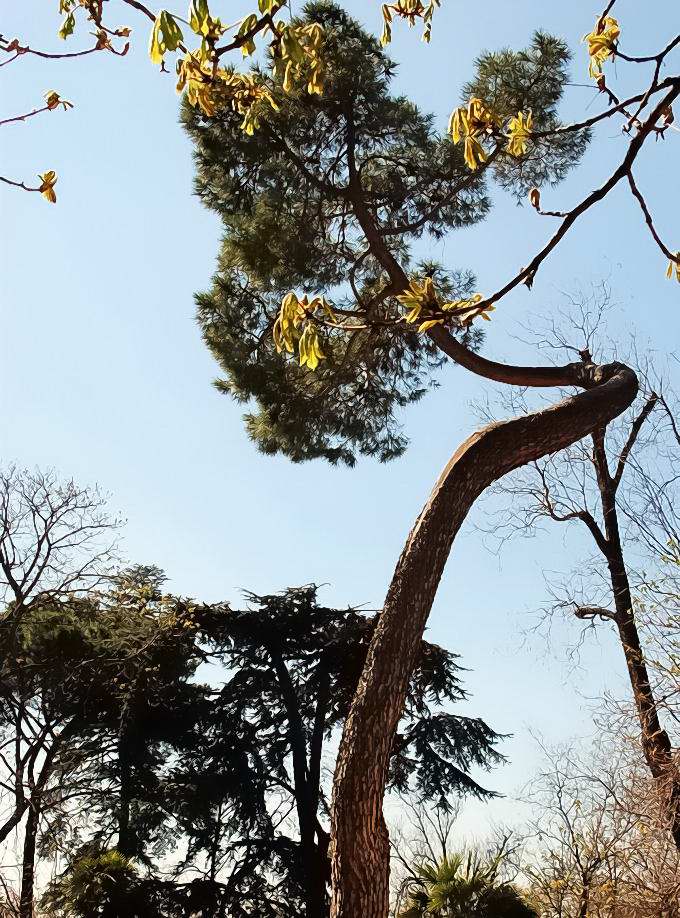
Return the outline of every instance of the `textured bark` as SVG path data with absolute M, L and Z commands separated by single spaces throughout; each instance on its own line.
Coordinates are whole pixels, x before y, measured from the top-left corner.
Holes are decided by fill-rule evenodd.
M 25 829 L 23 849 L 21 891 L 20 895 L 19 914 L 20 918 L 33 918 L 34 908 L 35 861 L 39 815 L 38 804 L 34 802 L 28 809 L 28 815 Z
M 603 428 L 593 435 L 594 457 L 603 515 L 605 543 L 600 546 L 607 562 L 615 608 L 614 618 L 626 662 L 636 710 L 640 726 L 643 752 L 649 771 L 657 783 L 665 808 L 675 846 L 680 850 L 680 774 L 674 760 L 670 738 L 659 721 L 658 707 L 651 684 L 636 623 L 628 575 L 624 557 L 617 512 L 616 493 L 621 476 L 612 478 L 607 460 L 605 445 L 605 433 Z M 644 421 L 644 412 L 640 417 Z
M 529 385 L 581 384 L 586 390 L 550 408 L 506 422 L 492 424 L 467 439 L 450 460 L 410 534 L 397 565 L 369 650 L 367 659 L 343 733 L 335 772 L 331 838 L 332 918 L 385 918 L 389 912 L 389 842 L 382 809 L 391 745 L 401 714 L 416 655 L 453 540 L 476 498 L 495 480 L 527 463 L 572 444 L 612 420 L 631 404 L 637 392 L 636 374 L 620 363 L 599 367 L 584 363 L 548 371 L 503 367 L 472 354 L 475 372 L 503 374 L 503 381 L 522 382 Z M 460 363 L 468 358 L 457 341 L 443 338 L 436 342 Z
M 300 837 L 306 918 L 326 918 L 328 913 L 327 896 L 327 861 L 325 851 L 317 844 L 318 808 L 320 782 L 321 750 L 330 685 L 327 674 L 320 679 L 320 688 L 310 747 L 309 764 L 307 758 L 307 742 L 296 689 L 281 654 L 273 647 L 268 648 L 286 709 L 292 755 L 295 799 Z
M 123 730 L 119 736 L 118 752 L 120 775 L 120 782 L 117 819 L 118 825 L 118 836 L 116 848 L 124 857 L 131 858 L 136 854 L 135 847 L 134 833 L 131 825 L 132 777 L 132 767 L 129 754 L 129 747 L 130 737 Z

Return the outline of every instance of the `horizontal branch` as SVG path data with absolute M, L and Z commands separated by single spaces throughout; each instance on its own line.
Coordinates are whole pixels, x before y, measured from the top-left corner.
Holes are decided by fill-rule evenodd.
M 615 613 L 605 608 L 597 606 L 577 606 L 574 610 L 574 615 L 581 620 L 592 620 L 597 617 L 603 620 L 615 620 Z
M 10 179 L 0 175 L 0 181 L 2 182 L 29 192 L 36 192 L 40 191 L 40 187 L 31 187 L 22 182 L 18 182 Z
M 8 118 L 0 120 L 0 126 L 11 123 L 18 122 L 22 122 L 30 118 L 43 112 L 51 110 L 51 106 L 46 105 L 21 115 Z
M 634 56 L 628 55 L 622 52 L 617 48 L 615 52 L 615 56 L 632 63 L 648 63 L 655 62 L 659 65 L 663 60 L 674 48 L 680 44 L 680 33 L 674 37 L 662 51 L 654 55 L 638 56 Z
M 669 77 L 650 91 L 637 94 L 623 101 L 619 101 L 614 105 L 606 110 L 588 119 L 551 130 L 534 131 L 530 134 L 532 138 L 552 137 L 567 133 L 577 132 L 589 128 L 619 112 L 626 113 L 626 109 L 632 104 L 643 101 L 651 95 L 672 87 L 677 78 Z
M 53 60 L 79 58 L 105 49 L 106 48 L 98 43 L 91 48 L 75 52 L 54 53 L 39 51 L 28 46 L 16 45 L 15 46 L 11 43 L 5 47 L 0 47 L 0 51 L 8 53 L 15 52 L 15 56 L 1 63 L 0 66 L 5 66 L 20 57 L 27 54 L 33 55 L 41 58 Z

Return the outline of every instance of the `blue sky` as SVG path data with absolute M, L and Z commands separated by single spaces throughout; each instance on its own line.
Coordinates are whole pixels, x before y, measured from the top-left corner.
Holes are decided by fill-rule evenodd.
M 460 369 L 446 369 L 440 389 L 403 416 L 413 443 L 405 458 L 386 466 L 362 460 L 353 471 L 260 456 L 245 436 L 240 408 L 210 387 L 217 370 L 193 322 L 193 293 L 210 283 L 221 228 L 192 195 L 191 147 L 179 126 L 173 77 L 156 72 L 146 56 L 147 24 L 127 9 L 121 23 L 133 26 L 133 49 L 125 59 L 103 54 L 60 64 L 25 58 L 3 69 L 2 118 L 33 108 L 45 90 L 54 88 L 77 106 L 2 129 L 2 174 L 27 180 L 51 167 L 59 173 L 57 206 L 4 186 L 0 190 L 4 230 L 0 283 L 2 317 L 0 410 L 3 418 L 0 447 L 3 461 L 54 467 L 84 484 L 97 482 L 111 494 L 111 506 L 127 518 L 123 548 L 130 560 L 162 566 L 173 590 L 207 600 L 238 599 L 242 587 L 261 593 L 309 581 L 327 584 L 322 595 L 327 603 L 380 605 L 403 541 L 443 464 L 476 423 L 468 402 L 494 390 Z M 503 747 L 512 762 L 486 781 L 510 796 L 528 777 L 539 756 L 531 730 L 553 741 L 590 731 L 589 701 L 607 688 L 622 691 L 624 670 L 617 645 L 605 631 L 585 648 L 578 674 L 566 667 L 559 647 L 577 632 L 558 623 L 555 654 L 548 654 L 540 637 L 522 637 L 545 593 L 542 570 L 563 570 L 586 546 L 580 538 L 549 530 L 541 540 L 513 543 L 498 557 L 487 552 L 475 530 L 489 510 L 482 504 L 456 542 L 430 623 L 429 637 L 462 654 L 472 698 L 466 709 L 513 736 Z M 561 305 L 563 293 L 608 278 L 617 304 L 610 326 L 614 340 L 626 338 L 633 327 L 659 353 L 678 345 L 680 288 L 664 279 L 665 261 L 650 239 L 632 197 L 620 186 L 601 208 L 589 212 L 540 272 L 530 293 L 524 286 L 505 301 L 490 327 L 484 352 L 498 359 L 532 359 L 528 349 L 513 337 L 519 321 Z M 586 0 L 566 4 L 521 0 L 472 4 L 443 0 L 429 49 L 407 27 L 395 26 L 392 53 L 400 65 L 395 87 L 435 113 L 443 129 L 479 51 L 504 45 L 522 47 L 537 26 L 563 36 L 574 50 L 574 83 L 588 84 L 587 59 L 581 36 L 591 29 L 597 10 Z M 496 207 L 485 224 L 433 245 L 430 253 L 453 267 L 474 269 L 482 291 L 491 291 L 523 265 L 550 231 L 550 223 L 498 193 Z M 672 247 L 678 247 L 678 136 L 672 132 L 665 143 L 648 144 L 637 170 L 638 180 L 653 207 L 659 229 Z M 607 175 L 626 144 L 613 120 L 602 127 L 578 175 L 544 196 L 544 207 L 568 207 Z M 671 0 L 648 5 L 618 0 L 623 45 L 631 54 L 655 51 L 665 43 L 677 5 Z M 59 50 L 57 1 L 26 0 L 3 9 L 2 32 L 44 49 Z M 590 87 L 567 88 L 564 117 L 596 113 L 602 103 Z M 510 800 L 467 810 L 469 828 L 513 815 Z M 381 28 L 378 0 L 344 4 L 373 29 Z M 616 75 L 623 94 L 640 76 L 618 64 Z M 230 21 L 252 5 L 241 0 L 227 4 Z

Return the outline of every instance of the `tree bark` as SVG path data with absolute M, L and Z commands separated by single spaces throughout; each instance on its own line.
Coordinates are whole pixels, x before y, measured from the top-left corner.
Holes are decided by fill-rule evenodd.
M 603 428 L 593 435 L 595 465 L 602 508 L 606 545 L 602 546 L 609 572 L 615 610 L 614 617 L 627 666 L 635 706 L 640 726 L 643 751 L 646 763 L 660 790 L 675 846 L 680 850 L 680 774 L 674 761 L 669 736 L 660 723 L 657 703 L 652 689 L 636 622 L 629 580 L 621 541 L 616 498 L 618 482 L 610 474 L 605 445 L 605 432 Z
M 40 804 L 36 801 L 32 801 L 28 808 L 28 813 L 24 837 L 22 864 L 22 874 L 19 913 L 20 918 L 33 918 L 35 867 L 36 846 L 40 812 Z
M 326 918 L 328 913 L 326 884 L 327 872 L 326 858 L 316 840 L 317 833 L 321 744 L 326 713 L 328 680 L 320 679 L 320 689 L 308 763 L 306 734 L 299 707 L 299 701 L 295 687 L 280 652 L 271 646 L 267 647 L 282 695 L 287 714 L 289 739 L 291 746 L 296 807 L 300 837 L 306 918 Z
M 334 780 L 331 840 L 332 918 L 386 918 L 389 906 L 389 839 L 381 809 L 392 741 L 402 712 L 408 684 L 438 585 L 455 536 L 475 500 L 491 483 L 516 468 L 576 442 L 613 419 L 631 404 L 637 392 L 636 374 L 620 363 L 601 367 L 585 364 L 559 368 L 563 384 L 582 384 L 587 390 L 550 408 L 510 421 L 492 424 L 474 434 L 454 453 L 410 534 L 397 565 L 370 647 L 356 694 L 343 731 Z M 532 383 L 530 370 L 528 385 L 560 384 L 556 372 L 549 372 L 547 381 L 538 381 L 539 368 Z M 475 370 L 487 363 L 494 373 L 499 366 L 474 355 Z M 502 368 L 506 381 L 521 383 L 521 378 L 506 379 L 515 368 Z M 452 339 L 436 343 L 467 350 Z
M 132 734 L 124 720 L 120 725 L 118 740 L 118 759 L 120 779 L 117 820 L 118 836 L 116 850 L 126 858 L 132 858 L 137 853 L 133 828 L 131 824 L 131 811 L 133 768 L 130 754 L 130 750 L 133 740 Z

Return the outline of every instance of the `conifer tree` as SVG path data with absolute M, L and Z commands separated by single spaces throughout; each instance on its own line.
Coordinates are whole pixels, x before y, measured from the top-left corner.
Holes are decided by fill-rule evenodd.
M 533 185 L 556 182 L 578 161 L 588 136 L 586 131 L 537 142 L 530 156 L 520 159 L 497 153 L 489 169 L 470 171 L 462 148 L 436 128 L 434 117 L 389 90 L 396 68 L 376 39 L 336 5 L 323 0 L 308 5 L 301 25 L 318 24 L 324 29 L 324 93 L 310 96 L 304 86 L 283 91 L 281 75 L 271 74 L 277 107 L 253 136 L 243 133 L 238 113 L 227 108 L 210 118 L 186 102 L 182 114 L 196 150 L 196 189 L 203 202 L 221 217 L 225 233 L 212 289 L 198 296 L 198 316 L 205 340 L 225 374 L 216 385 L 238 400 L 256 405 L 245 417 L 249 433 L 263 452 L 282 452 L 296 461 L 318 457 L 353 464 L 358 453 L 388 460 L 402 453 L 408 442 L 399 420 L 400 409 L 423 396 L 447 359 L 436 343 L 417 330 L 422 323 L 403 323 L 402 286 L 385 282 L 384 269 L 359 215 L 365 208 L 380 239 L 408 273 L 428 277 L 446 301 L 470 302 L 477 280 L 463 265 L 449 269 L 433 262 L 417 262 L 411 255 L 412 245 L 422 238 L 436 240 L 480 222 L 491 208 L 487 185 L 491 176 L 522 197 Z M 568 72 L 569 53 L 564 42 L 537 32 L 526 51 L 486 54 L 479 59 L 477 75 L 463 93 L 486 98 L 502 116 L 531 108 L 536 128 L 547 131 L 557 128 L 557 107 Z M 290 360 L 287 349 L 278 347 L 272 334 L 285 296 L 292 289 L 325 299 L 328 322 L 318 328 L 324 357 L 311 373 L 308 362 Z M 467 321 L 451 324 L 456 339 L 476 350 L 482 340 L 480 330 Z
M 257 134 L 270 155 L 266 163 L 242 151 L 251 171 L 233 168 L 230 200 L 219 201 L 220 150 L 207 139 L 203 167 L 215 169 L 199 187 L 207 202 L 222 209 L 229 240 L 215 284 L 225 292 L 199 304 L 204 333 L 227 373 L 222 385 L 238 398 L 259 403 L 247 420 L 252 434 L 266 452 L 282 451 L 297 460 L 318 456 L 351 463 L 358 452 L 389 460 L 407 445 L 394 411 L 419 397 L 444 357 L 487 379 L 526 386 L 574 386 L 583 391 L 550 410 L 487 428 L 467 440 L 454 454 L 411 533 L 399 560 L 345 727 L 336 776 L 332 830 L 334 918 L 387 915 L 388 844 L 381 808 L 391 749 L 426 622 L 453 539 L 475 498 L 491 483 L 514 468 L 562 448 L 608 423 L 630 404 L 638 387 L 634 372 L 617 363 L 597 367 L 585 351 L 580 362 L 561 367 L 514 367 L 478 356 L 479 333 L 469 329 L 521 285 L 531 287 L 537 272 L 583 215 L 621 185 L 627 185 L 655 243 L 668 261 L 668 278 L 680 280 L 680 255 L 665 242 L 633 171 L 650 138 L 663 139 L 673 125 L 673 104 L 680 93 L 680 75 L 664 75 L 680 45 L 677 33 L 658 52 L 627 54 L 610 0 L 585 38 L 592 77 L 607 108 L 570 125 L 561 125 L 556 110 L 566 75 L 567 49 L 558 39 L 537 35 L 527 51 L 484 54 L 449 124 L 450 140 L 441 143 L 413 107 L 382 93 L 391 73 L 379 50 L 333 3 L 312 3 L 300 19 L 284 23 L 285 0 L 258 0 L 258 10 L 236 24 L 223 25 L 208 0 L 192 0 L 187 20 L 165 9 L 155 13 L 139 0 L 122 0 L 118 9 L 133 8 L 153 23 L 149 54 L 156 65 L 175 57 L 179 88 L 196 111 L 189 119 L 197 135 L 224 130 L 224 139 L 239 144 L 234 125 L 249 138 Z M 474 280 L 445 266 L 410 261 L 409 241 L 420 234 L 432 238 L 479 218 L 488 207 L 480 180 L 488 172 L 509 192 L 527 196 L 538 216 L 557 221 L 554 232 L 534 255 L 494 293 L 474 293 Z M 626 151 L 601 184 L 565 210 L 544 208 L 541 186 L 558 181 L 576 161 L 590 128 L 613 120 L 622 122 Z M 96 50 L 125 54 L 128 27 L 110 29 L 102 20 L 110 7 L 99 0 L 60 0 L 63 38 L 73 33 L 80 14 L 96 25 Z M 382 5 L 385 45 L 397 20 L 422 24 L 428 41 L 439 0 L 396 0 Z M 610 62 L 633 65 L 646 74 L 638 91 L 624 100 L 610 88 Z M 350 70 L 368 78 L 366 90 L 345 81 L 339 46 L 354 30 Z M 225 62 L 238 49 L 250 60 L 258 48 L 270 53 L 265 67 L 238 70 Z M 35 188 L 3 176 L 2 180 L 55 201 L 56 174 L 49 169 Z M 0 51 L 13 61 L 37 51 L 15 40 L 0 40 Z M 14 121 L 70 105 L 52 90 L 41 108 L 6 120 Z M 287 278 L 306 283 L 285 292 L 276 316 L 270 292 L 284 292 Z M 301 191 L 295 206 L 288 197 L 295 186 Z M 280 204 L 285 225 L 271 217 Z M 329 130 L 315 135 L 317 120 Z M 289 365 L 276 361 L 285 351 Z
M 112 589 L 66 607 L 33 613 L 23 629 L 26 661 L 51 688 L 54 730 L 62 730 L 78 714 L 71 736 L 69 767 L 60 771 L 61 791 L 36 817 L 35 838 L 44 857 L 66 856 L 67 867 L 46 892 L 42 906 L 62 918 L 129 918 L 172 918 L 197 913 L 206 918 L 223 914 L 326 918 L 329 906 L 329 784 L 323 773 L 333 758 L 332 743 L 349 711 L 375 620 L 352 609 L 336 610 L 319 605 L 316 586 L 306 586 L 267 596 L 250 595 L 246 610 L 197 603 L 163 592 L 163 577 L 156 568 L 138 567 L 122 573 Z M 454 714 L 450 706 L 466 698 L 456 655 L 423 641 L 391 761 L 389 785 L 400 792 L 447 809 L 455 796 L 469 794 L 482 799 L 492 795 L 469 774 L 471 769 L 487 768 L 503 760 L 496 748 L 499 737 L 482 719 Z M 195 678 L 199 662 L 209 662 L 224 675 L 208 685 Z M 66 678 L 65 671 L 76 669 L 78 678 Z
M 271 108 L 252 142 L 230 104 L 209 113 L 185 106 L 185 120 L 196 147 L 198 195 L 223 218 L 225 236 L 213 289 L 197 299 L 205 339 L 227 375 L 217 386 L 258 407 L 245 418 L 251 435 L 264 452 L 284 452 L 296 461 L 317 456 L 353 463 L 357 451 L 389 460 L 407 445 L 394 411 L 418 397 L 445 356 L 477 374 L 500 382 L 528 386 L 577 386 L 584 391 L 553 409 L 487 428 L 467 440 L 452 457 L 409 537 L 396 569 L 344 732 L 336 771 L 331 849 L 333 861 L 333 918 L 385 918 L 388 906 L 389 846 L 381 808 L 391 749 L 418 646 L 454 537 L 473 503 L 485 487 L 512 469 L 567 446 L 612 420 L 631 403 L 638 389 L 635 373 L 618 363 L 597 367 L 585 351 L 580 362 L 562 367 L 513 367 L 479 357 L 470 327 L 520 284 L 532 287 L 536 272 L 580 216 L 626 179 L 673 271 L 677 259 L 660 239 L 631 169 L 649 136 L 663 136 L 673 119 L 671 105 L 680 92 L 680 78 L 658 79 L 663 60 L 680 42 L 679 36 L 653 57 L 657 65 L 650 89 L 622 103 L 608 87 L 603 66 L 619 52 L 620 27 L 607 8 L 588 37 L 591 72 L 611 109 L 577 124 L 561 125 L 557 109 L 567 77 L 568 49 L 558 38 L 536 33 L 528 49 L 483 54 L 444 135 L 410 103 L 388 94 L 393 67 L 378 44 L 332 2 L 309 3 L 294 28 L 322 26 L 327 67 L 323 93 L 310 92 L 278 66 L 275 48 L 257 79 L 269 88 Z M 539 215 L 559 218 L 558 229 L 531 261 L 492 295 L 475 293 L 476 279 L 434 263 L 413 264 L 409 253 L 414 239 L 436 239 L 484 217 L 490 206 L 483 182 L 492 174 L 506 191 L 528 199 Z M 624 157 L 605 182 L 568 211 L 547 211 L 541 207 L 541 187 L 557 183 L 578 161 L 592 125 L 621 111 L 636 128 Z M 387 41 L 394 15 L 430 24 L 433 5 L 399 3 L 384 6 Z

